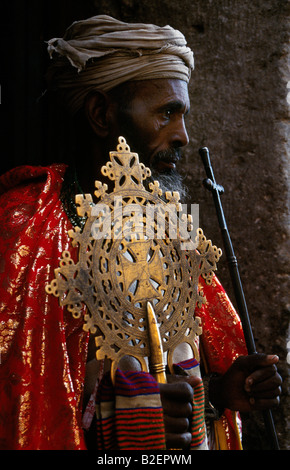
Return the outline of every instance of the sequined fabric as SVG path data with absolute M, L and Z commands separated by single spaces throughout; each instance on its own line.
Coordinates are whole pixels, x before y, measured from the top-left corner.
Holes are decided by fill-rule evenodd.
M 202 277 L 199 281 L 199 288 L 203 291 L 206 301 L 200 308 L 196 308 L 195 314 L 202 319 L 202 326 L 203 332 L 201 336 L 202 347 L 206 358 L 207 364 L 211 372 L 215 372 L 221 374 L 225 373 L 236 358 L 242 355 L 247 355 L 242 327 L 240 319 L 230 300 L 218 278 L 214 274 L 211 286 L 206 284 Z
M 75 257 L 67 232 L 72 227 L 62 208 L 59 198 L 65 168 L 62 164 L 45 168 L 37 167 L 23 167 L 13 170 L 0 178 L 0 361 L 0 449 L 84 449 L 85 445 L 81 428 L 81 407 L 87 347 L 87 335 L 82 328 L 82 320 L 74 320 L 70 314 L 59 307 L 58 300 L 45 293 L 45 286 L 53 276 L 53 270 L 57 267 L 62 251 L 69 249 Z
M 203 332 L 201 336 L 201 349 L 203 362 L 207 373 L 213 373 L 224 374 L 235 360 L 240 356 L 248 354 L 244 338 L 241 322 L 239 317 L 218 278 L 214 275 L 211 285 L 206 285 L 205 281 L 200 277 L 199 289 L 203 291 L 206 301 L 200 308 L 196 308 L 196 315 L 200 317 L 202 321 Z M 240 431 L 237 427 L 237 420 L 239 423 L 239 414 L 226 409 L 221 417 L 219 421 L 215 422 L 215 428 L 218 430 L 219 438 L 216 434 L 214 448 L 222 450 L 236 450 L 240 449 Z M 220 440 L 224 441 L 221 448 L 220 445 Z

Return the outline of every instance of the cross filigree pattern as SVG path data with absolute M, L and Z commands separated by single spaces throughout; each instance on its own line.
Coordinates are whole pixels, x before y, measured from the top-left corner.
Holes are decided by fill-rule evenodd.
M 151 301 L 155 311 L 164 352 L 169 352 L 170 358 L 177 345 L 183 342 L 190 344 L 195 355 L 199 355 L 195 345 L 196 335 L 201 334 L 200 318 L 195 317 L 196 304 L 204 301 L 202 293 L 198 292 L 198 279 L 201 274 L 209 284 L 222 252 L 206 239 L 201 229 L 197 231 L 194 248 L 190 250 L 183 250 L 184 234 L 177 229 L 175 238 L 170 238 L 170 222 L 176 219 L 176 211 L 180 211 L 179 193 L 165 193 L 165 199 L 161 198 L 163 193 L 157 181 L 150 183 L 148 192 L 142 182 L 150 176 L 150 170 L 140 163 L 138 155 L 131 152 L 124 137 L 120 137 L 116 152 L 110 152 L 110 160 L 102 169 L 102 174 L 115 182 L 114 190 L 109 194 L 107 185 L 97 181 L 95 195 L 99 200 L 95 204 L 90 194 L 75 196 L 79 215 L 87 218 L 82 231 L 78 226 L 69 232 L 73 246 L 78 246 L 79 252 L 78 263 L 74 263 L 68 251 L 63 252 L 59 267 L 55 271 L 55 279 L 46 286 L 46 291 L 58 297 L 61 305 L 67 307 L 74 317 L 78 318 L 82 315 L 84 303 L 87 308 L 84 318 L 84 329 L 94 334 L 98 328 L 101 333 L 96 339 L 98 360 L 107 357 L 112 360 L 114 371 L 122 355 L 128 354 L 138 358 L 145 370 L 145 358 L 150 357 L 150 349 L 146 319 L 146 310 L 147 300 Z M 164 236 L 160 239 L 160 214 L 164 220 Z M 148 228 L 148 207 L 155 210 Z M 191 223 L 190 217 L 182 214 L 180 218 L 184 221 L 184 216 L 189 227 Z

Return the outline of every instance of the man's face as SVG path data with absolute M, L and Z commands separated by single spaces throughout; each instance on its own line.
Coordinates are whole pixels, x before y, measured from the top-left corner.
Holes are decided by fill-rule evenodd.
M 181 157 L 180 149 L 188 143 L 188 137 L 185 125 L 185 117 L 189 111 L 190 104 L 187 85 L 184 81 L 175 79 L 159 79 L 157 80 L 148 80 L 134 83 L 134 93 L 127 110 L 119 110 L 118 119 L 118 130 L 126 139 L 132 151 L 138 153 L 141 161 L 151 169 L 153 177 L 158 179 L 165 189 L 176 190 L 182 190 L 176 186 L 179 176 L 176 170 L 176 164 Z

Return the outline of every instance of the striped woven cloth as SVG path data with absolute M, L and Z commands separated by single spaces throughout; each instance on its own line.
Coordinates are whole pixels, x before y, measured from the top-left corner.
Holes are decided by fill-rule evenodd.
M 201 448 L 203 450 L 206 439 L 206 429 L 204 411 L 204 387 L 202 381 L 200 384 L 194 387 L 194 394 L 192 412 L 192 426 L 191 431 L 192 435 L 191 450 L 195 450 Z M 190 375 L 196 375 L 200 376 L 199 367 L 199 363 L 194 359 L 189 359 L 178 364 Z
M 97 444 L 99 450 L 119 449 L 126 450 L 153 450 L 166 448 L 163 418 L 163 411 L 161 403 L 158 384 L 152 376 L 145 372 L 123 372 L 117 369 L 115 380 L 115 384 L 113 388 L 109 375 L 104 377 L 99 387 L 96 402 L 97 432 Z M 202 382 L 194 391 L 192 426 L 192 437 L 191 450 L 197 449 L 204 443 L 206 435 L 204 417 L 204 395 Z M 194 368 L 198 368 L 198 364 L 194 359 L 180 364 L 190 374 Z

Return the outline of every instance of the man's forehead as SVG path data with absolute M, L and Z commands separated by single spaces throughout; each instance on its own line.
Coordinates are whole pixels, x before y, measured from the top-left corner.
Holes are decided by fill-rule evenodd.
M 176 79 L 156 79 L 154 80 L 145 80 L 141 82 L 135 82 L 137 86 L 135 95 L 137 99 L 144 99 L 159 106 L 165 105 L 170 102 L 170 103 L 175 104 L 176 108 L 182 106 L 189 110 L 190 105 L 190 101 L 188 91 L 188 86 L 186 82 L 182 80 Z

